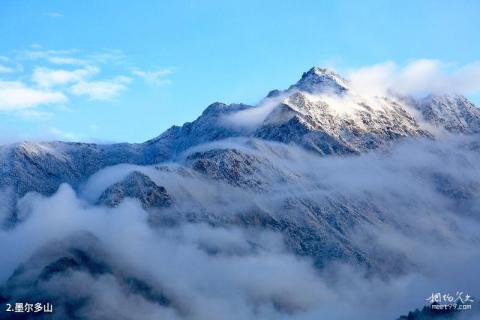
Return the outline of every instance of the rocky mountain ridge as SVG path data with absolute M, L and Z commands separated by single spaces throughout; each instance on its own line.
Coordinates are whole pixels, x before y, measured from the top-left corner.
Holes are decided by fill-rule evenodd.
M 253 131 L 233 125 L 225 125 L 224 116 L 250 111 L 262 107 L 237 104 L 212 103 L 195 121 L 172 127 L 159 136 L 143 143 L 133 144 L 126 143 L 106 144 L 60 142 L 26 142 L 0 146 L 0 188 L 13 188 L 15 194 L 21 197 L 29 191 L 34 191 L 49 195 L 55 191 L 61 183 L 65 182 L 77 187 L 89 176 L 102 168 L 122 163 L 149 165 L 173 160 L 189 148 L 204 143 L 241 136 L 298 145 L 321 155 L 339 155 L 358 154 L 384 146 L 406 137 L 431 137 L 435 134 L 423 127 L 412 111 L 412 106 L 390 97 L 378 97 L 370 98 L 349 96 L 348 82 L 330 70 L 312 67 L 296 84 L 285 90 L 270 94 L 264 99 L 275 104 L 260 126 Z M 480 133 L 480 110 L 462 96 L 431 96 L 412 104 L 423 116 L 422 120 L 441 130 L 454 133 Z

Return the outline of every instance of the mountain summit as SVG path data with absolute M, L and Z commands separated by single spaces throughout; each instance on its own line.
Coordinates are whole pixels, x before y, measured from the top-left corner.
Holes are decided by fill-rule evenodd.
M 304 73 L 301 78 L 296 84 L 291 86 L 289 89 L 295 88 L 299 90 L 308 92 L 314 94 L 314 93 L 325 92 L 340 94 L 347 90 L 348 86 L 348 81 L 333 71 L 325 68 L 313 67 L 308 71 Z

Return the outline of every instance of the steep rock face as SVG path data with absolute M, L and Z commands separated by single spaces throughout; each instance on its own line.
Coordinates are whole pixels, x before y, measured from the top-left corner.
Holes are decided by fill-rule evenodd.
M 150 163 L 160 162 L 173 157 L 181 153 L 190 147 L 204 143 L 223 139 L 231 137 L 241 136 L 244 132 L 235 128 L 223 126 L 221 120 L 222 116 L 250 108 L 251 106 L 243 104 L 235 104 L 227 105 L 222 103 L 216 102 L 207 107 L 200 117 L 194 121 L 186 123 L 180 127 L 176 126 L 172 127 L 159 136 L 144 143 L 146 147 L 147 157 Z
M 273 111 L 267 118 L 264 124 L 255 132 L 255 136 L 266 140 L 270 140 L 285 143 L 292 143 L 300 145 L 310 150 L 313 150 L 325 155 L 328 154 L 348 154 L 355 153 L 354 149 L 350 148 L 342 141 L 336 139 L 328 133 L 320 129 L 315 131 L 315 127 L 299 112 L 287 105 L 283 104 Z
M 336 154 L 358 153 L 377 148 L 405 137 L 426 137 L 431 136 L 428 132 L 420 128 L 414 118 L 398 103 L 387 98 L 377 98 L 373 101 L 355 97 L 337 100 L 315 96 L 302 92 L 295 92 L 283 100 L 279 107 L 275 109 L 268 115 L 263 124 L 256 132 L 255 136 L 268 140 L 274 140 L 286 143 L 294 143 L 318 152 L 323 155 Z
M 416 108 L 420 111 L 424 119 L 429 123 L 453 133 L 458 133 L 471 134 L 480 132 L 480 110 L 463 96 L 455 95 L 445 95 L 441 96 L 435 95 L 430 95 L 422 99 L 415 104 Z
M 314 67 L 308 71 L 304 73 L 301 78 L 296 84 L 291 86 L 288 90 L 291 91 L 294 89 L 310 93 L 312 94 L 316 93 L 325 92 L 337 94 L 341 94 L 347 91 L 348 85 L 348 81 L 343 78 L 339 75 L 329 69 Z
M 273 177 L 279 177 L 282 175 L 280 171 L 266 159 L 261 159 L 251 154 L 242 152 L 235 149 L 214 149 L 202 152 L 195 152 L 189 155 L 186 159 L 186 164 L 196 171 L 211 179 L 223 181 L 231 185 L 256 190 L 261 190 L 266 188 Z
M 170 207 L 173 201 L 171 196 L 169 195 L 164 187 L 156 185 L 149 177 L 137 171 L 135 171 L 130 174 L 122 181 L 114 184 L 105 190 L 97 201 L 98 204 L 106 205 L 112 207 L 119 205 L 122 200 L 126 197 L 138 199 L 145 209 L 153 207 L 158 208 Z
M 255 132 L 255 136 L 264 139 L 296 144 L 317 152 L 323 155 L 359 153 L 374 149 L 405 137 L 431 137 L 430 133 L 419 125 L 406 104 L 399 99 L 387 97 L 363 97 L 351 92 L 348 81 L 328 69 L 312 68 L 294 85 L 283 91 L 273 91 L 269 94 L 269 98 L 282 98 L 278 105 L 266 118 L 260 128 Z
M 8 186 L 13 187 L 16 194 L 22 196 L 30 190 L 44 194 L 52 194 L 62 182 L 66 182 L 75 187 L 82 181 L 95 172 L 104 167 L 120 163 L 136 163 L 141 164 L 145 163 L 143 152 L 143 146 L 134 144 L 123 144 L 101 145 L 85 143 L 50 142 L 40 143 L 26 142 L 7 146 L 1 146 L 2 154 L 0 161 L 0 186 Z

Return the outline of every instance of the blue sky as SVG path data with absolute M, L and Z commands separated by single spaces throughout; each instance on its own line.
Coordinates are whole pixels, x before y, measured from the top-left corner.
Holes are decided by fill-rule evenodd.
M 435 59 L 447 65 L 460 67 L 478 62 L 480 51 L 479 21 L 480 1 L 204 1 L 32 1 L 0 0 L 0 142 L 31 138 L 141 142 L 159 134 L 172 125 L 194 120 L 213 101 L 255 103 L 272 89 L 286 87 L 296 81 L 304 71 L 315 65 L 332 67 L 341 71 L 392 61 L 401 66 L 418 59 Z M 476 92 L 470 92 L 473 99 L 478 102 Z

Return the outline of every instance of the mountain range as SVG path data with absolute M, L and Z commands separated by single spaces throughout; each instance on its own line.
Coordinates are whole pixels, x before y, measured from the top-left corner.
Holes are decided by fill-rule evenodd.
M 258 105 L 212 103 L 195 121 L 172 127 L 157 137 L 140 144 L 119 143 L 113 144 L 103 144 L 64 142 L 24 142 L 1 146 L 0 151 L 1 170 L 0 177 L 0 187 L 13 187 L 15 194 L 22 196 L 31 190 L 47 195 L 56 191 L 59 185 L 64 182 L 76 187 L 94 173 L 103 168 L 122 163 L 149 165 L 175 160 L 183 152 L 192 147 L 206 143 L 234 137 L 245 137 L 296 145 L 324 156 L 357 154 L 364 153 L 409 137 L 434 137 L 439 130 L 452 133 L 475 134 L 480 132 L 480 111 L 465 97 L 458 95 L 432 95 L 419 99 L 393 97 L 364 97 L 349 93 L 348 81 L 328 69 L 313 68 L 302 75 L 298 82 L 284 91 L 274 90 Z M 256 116 L 258 110 L 263 108 L 267 111 L 262 122 L 254 128 L 234 123 L 236 117 Z
M 142 143 L 101 144 L 69 142 L 23 142 L 0 146 L 0 182 L 3 228 L 13 231 L 29 217 L 25 199 L 38 195 L 45 197 L 53 196 L 67 183 L 86 206 L 116 209 L 131 197 L 148 213 L 148 223 L 153 227 L 178 226 L 184 224 L 205 224 L 215 227 L 238 227 L 244 229 L 258 229 L 282 235 L 285 247 L 296 256 L 311 259 L 316 269 L 323 270 L 332 263 L 346 263 L 365 268 L 367 276 L 378 276 L 383 279 L 407 274 L 418 267 L 416 261 L 403 251 L 372 244 L 372 240 L 358 235 L 359 230 L 398 230 L 409 238 L 424 232 L 406 212 L 417 213 L 426 219 L 451 219 L 437 210 L 455 211 L 461 208 L 463 217 L 478 217 L 480 184 L 473 175 L 470 180 L 435 163 L 451 163 L 442 144 L 453 139 L 456 153 L 466 166 L 479 167 L 473 158 L 479 154 L 480 110 L 463 95 L 433 94 L 421 97 L 401 96 L 389 91 L 382 96 L 362 95 L 345 79 L 331 70 L 315 67 L 304 73 L 299 81 L 284 90 L 273 90 L 256 105 L 213 103 L 194 121 L 170 128 L 157 137 Z M 40 295 L 42 283 L 67 270 L 81 270 L 91 275 L 110 274 L 124 287 L 150 301 L 182 310 L 175 297 L 139 278 L 121 271 L 94 243 L 98 240 L 87 236 L 73 245 L 56 246 L 48 258 L 37 256 L 22 264 L 8 280 L 0 298 Z M 461 225 L 454 221 L 444 230 L 432 226 L 430 237 L 447 242 Z M 292 313 L 296 309 L 283 302 L 274 301 L 275 308 Z M 252 240 L 248 251 L 263 244 Z M 208 253 L 214 256 L 219 249 L 208 247 Z M 29 290 L 23 286 L 26 282 L 36 283 Z

